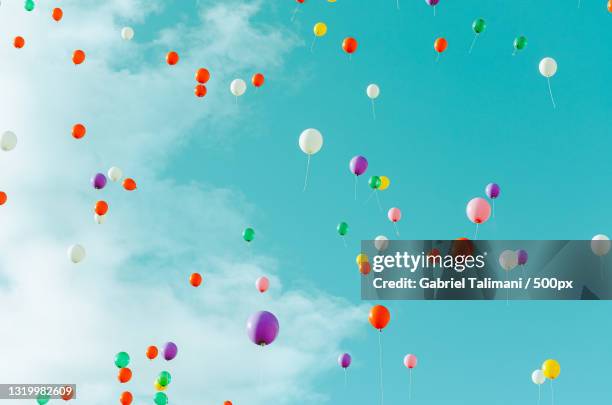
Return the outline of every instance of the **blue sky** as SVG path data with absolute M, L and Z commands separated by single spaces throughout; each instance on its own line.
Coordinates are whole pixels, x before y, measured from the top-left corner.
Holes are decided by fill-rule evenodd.
M 5 126 L 18 132 L 20 146 L 0 161 L 3 183 L 12 204 L 5 218 L 0 280 L 5 281 L 0 300 L 18 323 L 4 340 L 18 346 L 40 366 L 22 365 L 12 374 L 0 372 L 3 381 L 34 376 L 41 380 L 72 378 L 90 391 L 89 401 L 115 400 L 118 390 L 113 370 L 102 365 L 119 350 L 142 351 L 151 343 L 173 338 L 190 358 L 176 365 L 174 403 L 192 403 L 198 397 L 216 403 L 226 399 L 245 402 L 351 403 L 379 401 L 377 335 L 367 322 L 368 303 L 360 302 L 359 275 L 354 261 L 361 240 L 394 233 L 385 213 L 390 206 L 402 208 L 401 236 L 408 239 L 451 239 L 474 234 L 464 206 L 493 180 L 501 185 L 495 221 L 480 227 L 481 239 L 589 239 L 597 233 L 609 233 L 608 149 L 609 86 L 606 80 L 610 16 L 603 1 L 574 2 L 440 2 L 435 17 L 424 1 L 401 1 L 400 12 L 393 1 L 307 0 L 292 24 L 293 2 L 116 2 L 65 2 L 63 25 L 51 25 L 45 4 L 28 16 L 17 3 L 0 6 L 5 65 L 1 68 L 9 96 L 0 105 L 7 114 Z M 401 362 L 409 351 L 420 358 L 414 377 L 413 403 L 440 404 L 454 400 L 478 404 L 535 402 L 538 390 L 530 381 L 531 372 L 549 357 L 559 359 L 563 371 L 555 385 L 556 403 L 599 401 L 610 396 L 604 364 L 609 355 L 606 302 L 391 302 L 392 321 L 384 333 L 385 404 L 406 402 L 408 375 Z M 262 361 L 243 336 L 243 319 L 258 305 L 278 312 L 282 331 L 277 346 L 270 346 L 265 387 L 250 378 Z M 91 220 L 91 204 L 99 196 L 86 184 L 91 174 L 117 164 L 139 181 L 138 194 L 127 196 L 116 189 L 105 190 L 112 215 L 102 229 Z M 324 135 L 324 147 L 312 160 L 308 191 L 302 191 L 306 158 L 297 145 L 299 133 L 312 126 Z M 228 83 L 235 77 L 249 78 L 257 70 L 266 76 L 266 84 L 255 92 L 251 86 L 236 107 Z M 556 59 L 560 68 L 551 81 L 558 108 L 552 108 L 545 79 L 538 73 L 538 62 L 547 55 Z M 371 166 L 358 183 L 359 200 L 355 202 L 348 162 L 357 153 L 367 157 Z M 203 100 L 192 97 L 193 71 L 202 65 L 211 70 L 209 93 Z M 372 174 L 389 176 L 392 186 L 379 194 L 384 212 L 368 196 L 367 178 Z M 65 263 L 65 247 L 78 240 L 88 248 L 88 260 L 77 270 Z M 197 297 L 183 283 L 193 269 L 203 269 L 206 289 Z M 253 280 L 264 272 L 274 280 L 268 297 L 250 296 Z M 88 123 L 87 143 L 77 143 L 65 135 L 77 119 Z M 347 390 L 335 358 L 343 350 L 353 355 Z M 374 121 L 364 88 L 374 82 L 382 88 Z M 76 69 L 64 63 L 76 46 L 88 51 L 88 63 Z M 481 16 L 488 23 L 470 55 L 471 22 Z M 360 46 L 350 60 L 339 46 L 346 35 L 356 37 Z M 329 26 L 311 54 L 312 26 L 320 20 Z M 433 42 L 437 36 L 447 37 L 449 47 L 436 64 Z M 170 48 L 179 52 L 182 61 L 173 69 L 163 65 L 163 57 Z M 118 32 L 123 25 L 132 25 L 137 33 L 132 43 L 121 43 Z M 17 55 L 7 39 L 24 32 L 28 45 Z M 512 57 L 512 40 L 520 34 L 528 37 L 527 49 Z M 256 239 L 248 248 L 240 238 L 243 227 L 255 227 Z M 346 248 L 334 229 L 341 220 L 350 224 Z M 29 333 L 40 314 L 46 316 L 44 337 Z M 148 380 L 134 388 L 138 398 L 148 402 Z M 67 367 L 62 359 L 70 353 L 78 364 Z M 49 215 L 38 206 L 49 195 Z M 57 321 L 72 325 L 69 333 L 57 327 Z

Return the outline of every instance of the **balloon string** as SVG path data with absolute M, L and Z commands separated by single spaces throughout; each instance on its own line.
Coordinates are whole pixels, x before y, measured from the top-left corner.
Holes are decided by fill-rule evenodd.
M 506 303 L 507 307 L 509 305 L 510 289 L 508 286 L 506 289 L 507 293 L 507 298 Z M 508 284 L 509 274 L 509 270 L 507 270 L 506 273 L 506 284 Z
M 477 240 L 478 236 L 478 229 L 479 225 L 480 224 L 476 223 L 476 227 L 474 240 Z
M 296 16 L 299 9 L 299 4 L 294 10 L 292 14 L 291 21 L 292 22 L 294 21 Z
M 541 384 L 538 384 L 538 405 L 540 405 L 541 397 Z
M 397 8 L 397 10 L 400 10 L 400 5 L 399 0 L 397 0 L 396 4 Z
M 515 47 L 513 50 L 512 56 L 515 56 L 517 51 Z
M 550 82 L 550 78 L 547 77 L 548 86 L 551 99 L 553 106 L 553 108 L 556 108 L 556 106 L 552 91 Z
M 436 15 L 436 6 L 434 6 L 433 9 L 433 14 L 435 18 Z
M 347 386 L 347 368 L 344 368 L 344 383 L 346 389 Z
M 495 199 L 493 199 L 492 202 L 492 217 L 495 218 Z
M 313 53 L 313 51 L 315 43 L 317 37 L 315 35 L 314 37 L 311 45 L 310 52 Z
M 578 8 L 582 7 L 581 6 L 581 0 L 578 0 Z
M 370 195 L 368 197 L 364 203 L 364 204 L 368 204 L 367 203 L 375 193 L 375 191 L 372 191 Z
M 354 196 L 356 202 L 357 199 L 357 175 L 355 175 L 354 182 Z
M 307 187 L 309 173 L 309 169 L 310 163 L 311 154 L 308 154 L 307 163 L 307 165 L 305 179 L 303 191 L 305 191 Z
M 374 99 L 371 99 L 372 109 L 373 119 L 376 120 L 376 116 L 375 109 Z
M 235 96 L 235 104 L 238 105 L 238 96 Z
M 475 34 L 474 38 L 472 42 L 469 50 L 469 54 L 471 54 L 476 41 L 478 37 L 478 34 Z
M 374 190 L 374 194 L 375 194 L 379 209 L 380 212 L 382 212 L 382 208 L 379 197 L 377 191 L 378 190 Z
M 411 400 L 412 394 L 412 369 L 409 369 L 409 400 Z
M 383 354 L 382 347 L 382 330 L 380 330 L 379 333 L 379 358 L 380 378 L 381 399 L 381 405 L 383 405 L 384 401 L 383 377 L 383 362 L 382 358 Z
M 600 270 L 602 282 L 604 279 L 604 263 L 603 256 L 600 256 Z
M 438 53 L 435 61 L 438 62 L 440 57 L 440 53 Z
M 553 382 L 555 381 L 551 380 L 551 404 L 554 405 L 554 389 Z
M 400 236 L 398 228 L 395 221 L 394 223 L 393 221 L 393 227 L 394 225 L 395 232 L 398 237 Z
M 346 248 L 348 247 L 346 241 L 346 239 L 343 235 L 342 237 L 343 243 L 345 248 Z

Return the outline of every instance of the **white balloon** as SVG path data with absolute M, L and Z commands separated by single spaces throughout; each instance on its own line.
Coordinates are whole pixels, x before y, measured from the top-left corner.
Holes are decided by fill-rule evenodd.
M 1 149 L 5 151 L 9 151 L 15 148 L 17 144 L 17 138 L 16 134 L 11 131 L 5 131 L 2 135 L 0 139 L 0 145 Z
M 380 93 L 380 89 L 378 85 L 375 84 L 371 84 L 367 86 L 366 92 L 367 96 L 371 99 L 375 99 L 379 97 Z
M 322 135 L 318 130 L 313 128 L 305 129 L 300 135 L 299 140 L 299 145 L 302 151 L 308 155 L 312 155 L 318 152 L 322 147 L 323 143 L 323 139 Z
M 549 78 L 555 75 L 557 70 L 557 65 L 556 61 L 552 58 L 548 57 L 545 57 L 540 61 L 539 66 L 539 70 L 541 74 L 545 77 Z
M 67 253 L 70 260 L 74 263 L 78 263 L 82 261 L 85 257 L 86 255 L 85 248 L 82 246 L 78 244 L 74 244 L 68 248 L 68 252 Z
M 541 369 L 534 370 L 531 376 L 532 382 L 537 385 L 541 385 L 546 381 L 546 377 Z
M 604 256 L 608 254 L 611 248 L 611 241 L 607 236 L 602 234 L 598 234 L 593 237 L 591 243 L 591 248 L 594 254 L 598 256 Z
M 103 224 L 105 221 L 105 216 L 98 215 L 97 213 L 94 213 L 94 221 L 98 224 Z
M 135 33 L 134 32 L 133 28 L 129 27 L 123 27 L 121 31 L 121 38 L 126 41 L 133 39 Z
M 503 269 L 507 271 L 511 270 L 518 265 L 518 255 L 516 251 L 510 250 L 505 250 L 500 254 L 499 258 L 499 262 Z
M 111 167 L 108 171 L 107 173 L 109 178 L 113 181 L 115 182 L 121 179 L 123 175 L 122 171 L 120 168 L 116 167 Z
M 233 95 L 237 97 L 242 96 L 246 91 L 247 87 L 246 82 L 242 79 L 235 79 L 231 82 L 230 86 L 230 90 Z
M 381 252 L 385 251 L 388 247 L 389 245 L 389 241 L 387 237 L 383 235 L 380 235 L 375 238 L 374 243 L 375 248 L 380 252 Z

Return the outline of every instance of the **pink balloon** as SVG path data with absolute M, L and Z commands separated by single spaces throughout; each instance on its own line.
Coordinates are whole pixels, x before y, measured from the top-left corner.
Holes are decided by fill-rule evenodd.
M 491 214 L 491 207 L 489 203 L 483 198 L 477 197 L 469 201 L 466 208 L 466 213 L 468 218 L 473 222 L 479 224 L 486 222 L 489 218 Z
M 392 207 L 394 208 L 389 209 L 388 213 L 388 217 L 390 221 L 395 222 L 401 221 L 400 220 L 402 216 L 400 209 L 398 208 Z
M 255 284 L 257 289 L 262 293 L 263 293 L 268 290 L 269 286 L 269 280 L 267 277 L 263 276 L 257 279 Z
M 410 369 L 415 368 L 417 365 L 417 361 L 418 361 L 416 356 L 412 354 L 407 354 L 404 358 L 404 366 Z

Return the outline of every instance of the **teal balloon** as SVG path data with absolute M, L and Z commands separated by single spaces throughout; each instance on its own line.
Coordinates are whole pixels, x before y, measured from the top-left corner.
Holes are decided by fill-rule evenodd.
M 243 232 L 243 238 L 245 241 L 250 242 L 253 240 L 254 240 L 255 234 L 255 233 L 254 229 L 250 228 L 246 228 Z
M 377 189 L 380 187 L 382 182 L 379 176 L 371 176 L 368 183 L 371 188 L 373 189 Z
M 44 405 L 48 403 L 50 399 L 49 395 L 39 395 L 37 398 L 37 403 L 40 405 Z
M 159 375 L 157 381 L 158 382 L 160 386 L 164 387 L 168 385 L 171 381 L 171 377 L 170 373 L 166 371 L 162 371 Z
M 515 50 L 522 50 L 526 47 L 527 43 L 527 38 L 524 36 L 520 36 L 516 38 L 515 39 L 513 45 Z
M 157 392 L 154 397 L 154 401 L 156 405 L 164 405 L 168 404 L 168 399 L 167 395 L 163 392 Z
M 473 31 L 477 34 L 479 34 L 485 31 L 486 27 L 486 23 L 484 19 L 480 18 L 473 21 L 472 27 Z
M 25 10 L 30 11 L 32 11 L 35 7 L 35 5 L 34 0 L 26 0 L 24 6 Z
M 124 352 L 118 352 L 115 358 L 115 365 L 119 368 L 125 368 L 129 364 L 130 360 L 128 353 Z
M 337 225 L 337 230 L 340 235 L 343 236 L 347 234 L 349 229 L 349 225 L 345 222 L 342 222 Z

